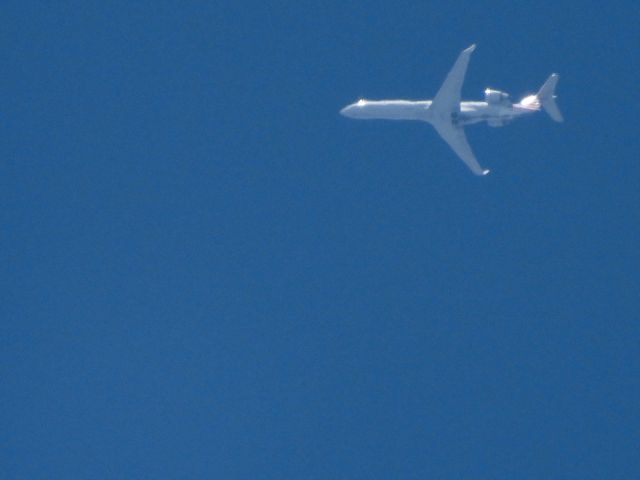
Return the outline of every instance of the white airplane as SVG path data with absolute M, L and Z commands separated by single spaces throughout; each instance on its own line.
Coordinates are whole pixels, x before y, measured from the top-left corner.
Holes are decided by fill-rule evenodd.
M 416 101 L 398 100 L 385 100 L 377 101 L 362 99 L 344 108 L 339 112 L 344 116 L 359 119 L 415 120 L 429 122 L 475 175 L 486 175 L 490 171 L 481 167 L 475 157 L 466 139 L 463 126 L 484 121 L 493 127 L 499 127 L 515 119 L 544 109 L 555 122 L 562 122 L 563 118 L 555 102 L 554 90 L 558 81 L 558 74 L 552 74 L 535 95 L 526 96 L 519 103 L 513 104 L 506 93 L 488 88 L 485 91 L 485 101 L 461 101 L 461 89 L 471 54 L 476 49 L 474 44 L 461 52 L 461 53 L 433 100 Z

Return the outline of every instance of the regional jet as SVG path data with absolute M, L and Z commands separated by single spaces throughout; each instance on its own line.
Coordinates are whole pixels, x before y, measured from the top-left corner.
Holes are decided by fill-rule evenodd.
M 512 103 L 507 93 L 487 88 L 484 101 L 461 101 L 461 89 L 471 55 L 475 48 L 475 44 L 462 51 L 433 100 L 416 101 L 398 100 L 381 100 L 377 101 L 362 99 L 342 109 L 340 113 L 347 117 L 359 119 L 415 120 L 431 123 L 442 138 L 464 162 L 475 175 L 485 175 L 490 172 L 480 166 L 467 141 L 464 131 L 465 125 L 486 121 L 489 126 L 496 127 L 502 126 L 517 118 L 543 110 L 556 122 L 562 122 L 563 118 L 556 104 L 554 91 L 558 80 L 558 75 L 554 73 L 546 81 L 536 94 L 526 96 L 518 103 Z

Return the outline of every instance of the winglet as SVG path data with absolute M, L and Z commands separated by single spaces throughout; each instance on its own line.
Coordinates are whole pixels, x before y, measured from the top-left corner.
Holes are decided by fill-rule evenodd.
M 484 171 L 483 169 L 482 175 L 485 176 L 490 173 L 490 170 L 489 169 L 485 169 Z
M 472 52 L 476 49 L 476 44 L 473 44 L 466 49 L 463 51 L 471 53 Z

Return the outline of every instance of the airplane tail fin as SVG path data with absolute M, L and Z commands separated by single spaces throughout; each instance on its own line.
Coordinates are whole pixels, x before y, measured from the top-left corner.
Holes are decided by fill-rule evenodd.
M 556 73 L 550 75 L 535 96 L 539 101 L 541 106 L 554 121 L 559 122 L 563 122 L 563 117 L 555 101 L 556 96 L 555 94 L 555 90 L 559 77 Z

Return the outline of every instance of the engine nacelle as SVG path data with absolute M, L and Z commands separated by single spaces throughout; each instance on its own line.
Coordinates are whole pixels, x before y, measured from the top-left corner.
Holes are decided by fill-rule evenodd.
M 487 88 L 484 93 L 485 93 L 485 101 L 490 105 L 510 105 L 511 102 L 507 93 Z

